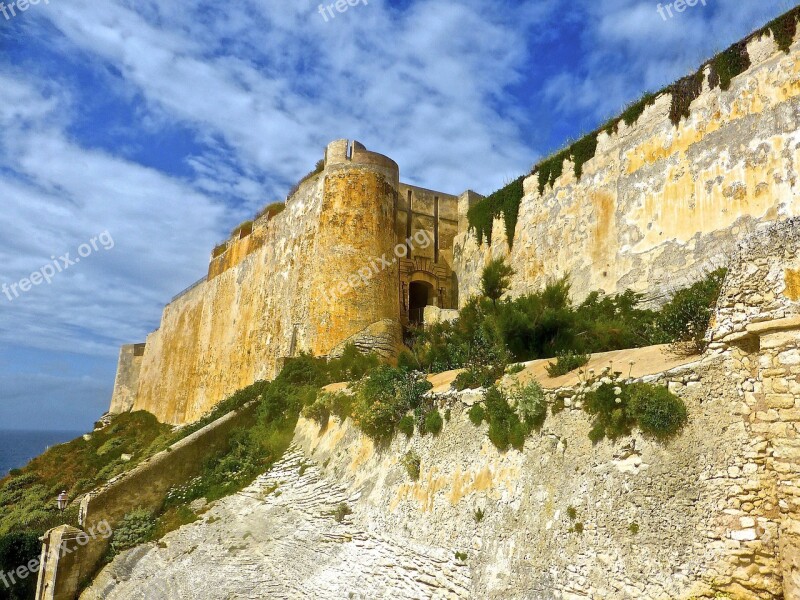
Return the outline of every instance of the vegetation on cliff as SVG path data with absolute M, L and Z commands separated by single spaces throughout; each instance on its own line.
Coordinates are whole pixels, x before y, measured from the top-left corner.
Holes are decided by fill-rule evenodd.
M 632 126 L 649 106 L 653 105 L 660 96 L 667 94 L 671 95 L 670 118 L 675 127 L 691 115 L 690 106 L 701 94 L 707 70 L 709 87 L 728 90 L 734 77 L 745 72 L 751 64 L 747 49 L 748 42 L 768 35 L 772 37 L 780 49 L 787 54 L 796 33 L 800 10 L 797 6 L 741 41 L 736 43 L 704 63 L 694 72 L 655 93 L 647 93 L 639 100 L 628 106 L 621 115 L 610 120 L 597 129 L 561 150 L 543 159 L 533 167 L 530 174 L 537 176 L 540 195 L 563 174 L 564 162 L 569 160 L 573 161 L 575 178 L 581 180 L 584 165 L 595 156 L 601 133 L 611 134 L 617 132 L 621 123 Z M 477 237 L 491 243 L 493 219 L 504 217 L 509 244 L 513 245 L 520 204 L 523 196 L 522 186 L 523 176 L 475 204 L 470 210 L 468 216 L 470 228 L 475 231 Z
M 668 302 L 658 310 L 640 308 L 643 296 L 630 291 L 614 296 L 603 296 L 595 291 L 576 307 L 570 300 L 570 286 L 567 278 L 553 282 L 539 292 L 497 302 L 485 297 L 473 298 L 461 311 L 458 319 L 451 323 L 442 323 L 414 333 L 409 351 L 402 357 L 402 364 L 431 373 L 464 368 L 454 387 L 460 389 L 489 386 L 501 376 L 509 362 L 559 357 L 551 373 L 560 375 L 580 366 L 589 354 L 660 344 L 674 344 L 676 351 L 697 352 L 704 350 L 704 339 L 726 270 L 716 270 L 691 287 L 677 291 Z
M 584 394 L 583 401 L 585 410 L 595 417 L 590 437 L 595 443 L 607 437 L 612 440 L 624 435 L 629 435 L 634 427 L 638 427 L 643 433 L 659 439 L 666 439 L 676 434 L 687 422 L 687 410 L 684 402 L 665 387 L 640 382 L 632 383 L 619 382 L 613 380 L 602 383 L 597 389 Z

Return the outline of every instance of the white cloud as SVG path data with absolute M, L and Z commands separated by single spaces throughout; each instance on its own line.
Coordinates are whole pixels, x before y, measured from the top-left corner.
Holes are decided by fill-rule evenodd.
M 0 279 L 7 284 L 16 283 L 68 251 L 76 258 L 78 246 L 107 230 L 115 242 L 114 249 L 106 251 L 98 243 L 99 251 L 54 278 L 52 284 L 37 286 L 12 302 L 0 295 L 0 340 L 6 343 L 56 350 L 92 353 L 114 352 L 118 343 L 140 340 L 171 295 L 201 275 L 201 269 L 215 240 L 219 239 L 224 208 L 186 184 L 155 171 L 99 151 L 87 150 L 69 140 L 61 129 L 64 111 L 71 104 L 67 93 L 27 82 L 19 73 L 0 72 L 0 107 L 15 106 L 14 110 L 0 109 L 0 160 L 13 168 L 14 173 L 0 178 L 4 217 L 0 222 Z

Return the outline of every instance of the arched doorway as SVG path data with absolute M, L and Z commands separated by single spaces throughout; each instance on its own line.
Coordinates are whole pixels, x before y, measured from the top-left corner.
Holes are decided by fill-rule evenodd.
M 433 304 L 434 296 L 435 291 L 433 285 L 425 281 L 414 281 L 410 283 L 409 292 L 409 319 L 411 323 L 418 325 L 422 325 L 424 321 L 424 308 L 430 304 Z

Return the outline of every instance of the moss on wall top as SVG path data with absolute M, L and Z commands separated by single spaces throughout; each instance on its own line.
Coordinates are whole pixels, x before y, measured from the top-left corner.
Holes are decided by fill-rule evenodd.
M 662 94 L 671 94 L 670 119 L 675 126 L 679 125 L 682 119 L 689 117 L 691 104 L 701 94 L 707 70 L 710 89 L 729 90 L 733 78 L 750 68 L 751 62 L 747 49 L 748 42 L 770 34 L 780 49 L 787 54 L 797 32 L 797 25 L 800 18 L 800 6 L 789 11 L 703 64 L 697 71 L 679 80 L 657 93 L 647 93 L 639 100 L 629 105 L 623 113 L 564 149 L 542 160 L 533 167 L 530 175 L 538 175 L 539 191 L 541 195 L 548 185 L 552 187 L 563 173 L 564 161 L 573 160 L 576 179 L 582 178 L 584 165 L 595 156 L 600 134 L 604 132 L 608 134 L 615 133 L 623 121 L 629 126 L 635 124 L 647 107 L 653 105 Z M 493 219 L 504 215 L 509 243 L 513 244 L 520 203 L 523 195 L 522 188 L 523 176 L 480 201 L 468 211 L 469 228 L 475 231 L 477 237 L 491 243 L 491 233 Z
M 503 214 L 505 219 L 506 231 L 512 244 L 519 210 L 519 205 L 523 196 L 523 187 L 524 175 L 509 184 L 478 202 L 469 209 L 468 216 L 470 228 L 475 230 L 478 239 L 486 239 L 490 244 L 491 240 L 493 220 Z

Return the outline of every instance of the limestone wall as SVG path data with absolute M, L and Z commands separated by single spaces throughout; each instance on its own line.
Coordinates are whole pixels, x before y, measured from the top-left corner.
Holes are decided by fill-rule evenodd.
M 691 104 L 691 116 L 677 127 L 669 120 L 670 95 L 661 96 L 631 127 L 621 123 L 617 134 L 600 133 L 596 156 L 583 167 L 583 177 L 577 182 L 571 162 L 564 163 L 564 174 L 540 195 L 537 176 L 527 177 L 510 259 L 517 272 L 511 293 L 519 294 L 538 289 L 549 279 L 570 273 L 577 300 L 596 289 L 614 293 L 630 288 L 654 298 L 698 280 L 703 273 L 725 264 L 737 241 L 753 231 L 759 223 L 781 220 L 800 213 L 797 164 L 800 157 L 800 48 L 796 42 L 787 56 L 768 36 L 747 44 L 752 68 L 734 79 L 729 90 L 710 89 L 706 78 L 702 95 Z M 461 304 L 478 291 L 480 271 L 489 257 L 509 254 L 502 220 L 495 220 L 492 247 L 478 242 L 472 233 L 459 235 L 454 243 Z
M 470 598 L 608 598 L 637 600 L 698 597 L 716 590 L 737 591 L 737 598 L 777 598 L 781 586 L 774 549 L 767 543 L 758 545 L 772 558 L 761 560 L 767 575 L 754 577 L 752 571 L 738 571 L 740 554 L 757 552 L 749 535 L 749 522 L 737 516 L 742 486 L 755 485 L 754 496 L 770 493 L 765 464 L 756 460 L 760 445 L 751 440 L 741 417 L 730 409 L 737 387 L 726 378 L 726 360 L 720 357 L 708 363 L 681 369 L 659 378 L 679 393 L 689 405 L 690 425 L 679 438 L 665 446 L 637 435 L 593 446 L 588 437 L 591 421 L 573 400 L 577 390 L 560 390 L 568 406 L 561 414 L 549 417 L 542 433 L 531 436 L 523 451 L 500 452 L 488 441 L 485 425 L 476 429 L 467 418 L 468 395 L 441 401 L 451 410 L 451 419 L 439 437 L 398 438 L 382 452 L 349 423 L 332 423 L 323 434 L 315 423 L 302 421 L 295 440 L 317 464 L 327 465 L 326 474 L 352 494 L 361 493 L 354 516 L 369 532 L 389 536 L 407 535 L 416 543 L 466 554 L 472 576 Z M 411 448 L 421 457 L 422 473 L 418 483 L 410 480 L 400 460 Z M 474 516 L 478 508 L 486 514 L 479 523 Z M 583 534 L 573 531 L 577 522 L 583 526 Z M 575 508 L 575 520 L 568 517 L 569 507 Z
M 124 345 L 120 351 L 117 373 L 109 413 L 117 414 L 130 411 L 135 403 L 138 390 L 140 370 L 145 349 L 145 344 Z
M 303 182 L 282 213 L 270 219 L 259 219 L 236 240 L 230 240 L 224 253 L 212 259 L 208 278 L 167 305 L 159 329 L 148 336 L 133 403 L 130 385 L 120 385 L 121 392 L 115 395 L 115 409 L 148 410 L 163 422 L 178 424 L 195 421 L 225 397 L 257 381 L 274 377 L 285 358 L 306 350 L 320 356 L 338 352 L 345 340 L 373 348 L 389 357 L 396 355 L 401 338 L 398 262 L 376 272 L 364 273 L 379 256 L 391 257 L 395 243 L 394 228 L 399 172 L 396 162 L 343 140 L 330 145 L 324 171 Z M 126 359 L 120 363 L 120 380 L 129 383 L 132 378 Z
M 324 177 L 316 177 L 304 183 L 283 212 L 267 224 L 262 232 L 254 231 L 254 236 L 264 236 L 257 250 L 246 254 L 239 262 L 180 297 L 165 308 L 159 329 L 148 336 L 134 409 L 151 411 L 162 422 L 178 424 L 196 420 L 224 398 L 256 381 L 273 377 L 279 360 L 291 354 L 292 350 L 319 348 L 310 325 L 311 284 L 316 269 L 321 268 L 316 244 L 323 198 Z

